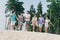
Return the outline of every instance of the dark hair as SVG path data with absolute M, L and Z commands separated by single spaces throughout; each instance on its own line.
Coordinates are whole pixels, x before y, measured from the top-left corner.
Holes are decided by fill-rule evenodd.
M 18 14 L 21 15 L 21 13 Z
M 23 13 L 19 13 L 21 14 L 17 14 L 20 15 Z M 22 16 L 23 16 L 24 15 L 22 15 Z
M 42 15 L 44 14 L 39 14 Z
M 27 12 L 29 12 L 28 10 Z
M 33 14 L 34 17 L 36 14 Z
M 49 16 L 45 16 L 48 17 L 49 20 Z
M 26 12 L 29 13 L 29 11 Z
M 15 11 L 12 11 L 13 14 Z
M 40 18 L 40 15 L 43 17 L 43 15 L 41 14 L 39 15 Z

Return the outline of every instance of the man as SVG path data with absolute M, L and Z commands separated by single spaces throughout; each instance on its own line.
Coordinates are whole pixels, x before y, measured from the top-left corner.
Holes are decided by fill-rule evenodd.
M 39 18 L 38 19 L 38 24 L 40 33 L 42 31 L 42 27 L 44 23 L 44 17 L 43 19 L 42 15 L 41 13 Z
M 28 30 L 28 26 L 30 21 L 31 14 L 30 16 L 29 11 L 27 11 L 27 12 L 24 16 L 26 24 L 26 30 Z
M 15 26 L 16 20 L 16 16 L 15 11 L 12 11 L 12 13 L 10 17 L 11 19 L 11 24 L 13 31 Z

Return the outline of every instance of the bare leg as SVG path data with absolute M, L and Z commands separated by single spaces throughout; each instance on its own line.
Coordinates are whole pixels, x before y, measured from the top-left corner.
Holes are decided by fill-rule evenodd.
M 28 32 L 28 26 L 27 23 L 25 28 Z
M 33 27 L 33 31 L 34 33 L 35 26 L 34 24 Z
M 41 32 L 42 31 L 42 27 L 39 27 L 39 31 Z
M 15 25 L 12 25 L 12 30 L 14 30 Z
M 48 27 L 45 27 L 45 31 L 47 34 L 48 30 Z
M 18 24 L 18 28 L 20 31 L 21 27 L 21 24 Z

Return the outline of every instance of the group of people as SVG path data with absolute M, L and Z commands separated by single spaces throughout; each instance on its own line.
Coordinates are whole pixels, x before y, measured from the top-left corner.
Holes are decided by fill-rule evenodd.
M 48 32 L 48 29 L 50 21 L 47 15 L 45 19 L 44 18 L 41 13 L 38 18 L 35 13 L 33 16 L 31 21 L 31 16 L 27 10 L 27 13 L 23 14 L 23 13 L 18 14 L 18 16 L 16 16 L 16 12 L 14 11 L 12 11 L 10 16 L 11 22 L 11 26 L 14 31 L 15 24 L 16 22 L 16 18 L 18 22 L 18 30 L 21 30 L 21 27 L 24 26 L 26 31 L 28 31 L 29 24 L 32 26 L 33 31 L 33 33 L 36 25 L 41 33 L 42 30 L 43 24 L 45 28 L 45 32 Z M 30 24 L 30 23 L 31 23 L 32 24 Z

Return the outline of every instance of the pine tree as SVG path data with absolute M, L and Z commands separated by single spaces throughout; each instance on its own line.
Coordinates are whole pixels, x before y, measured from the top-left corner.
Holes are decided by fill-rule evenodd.
M 42 14 L 42 5 L 40 1 L 37 7 L 37 16 L 38 18 L 39 14 Z
M 31 5 L 30 10 L 31 18 L 31 20 L 36 11 L 35 10 L 34 5 Z

